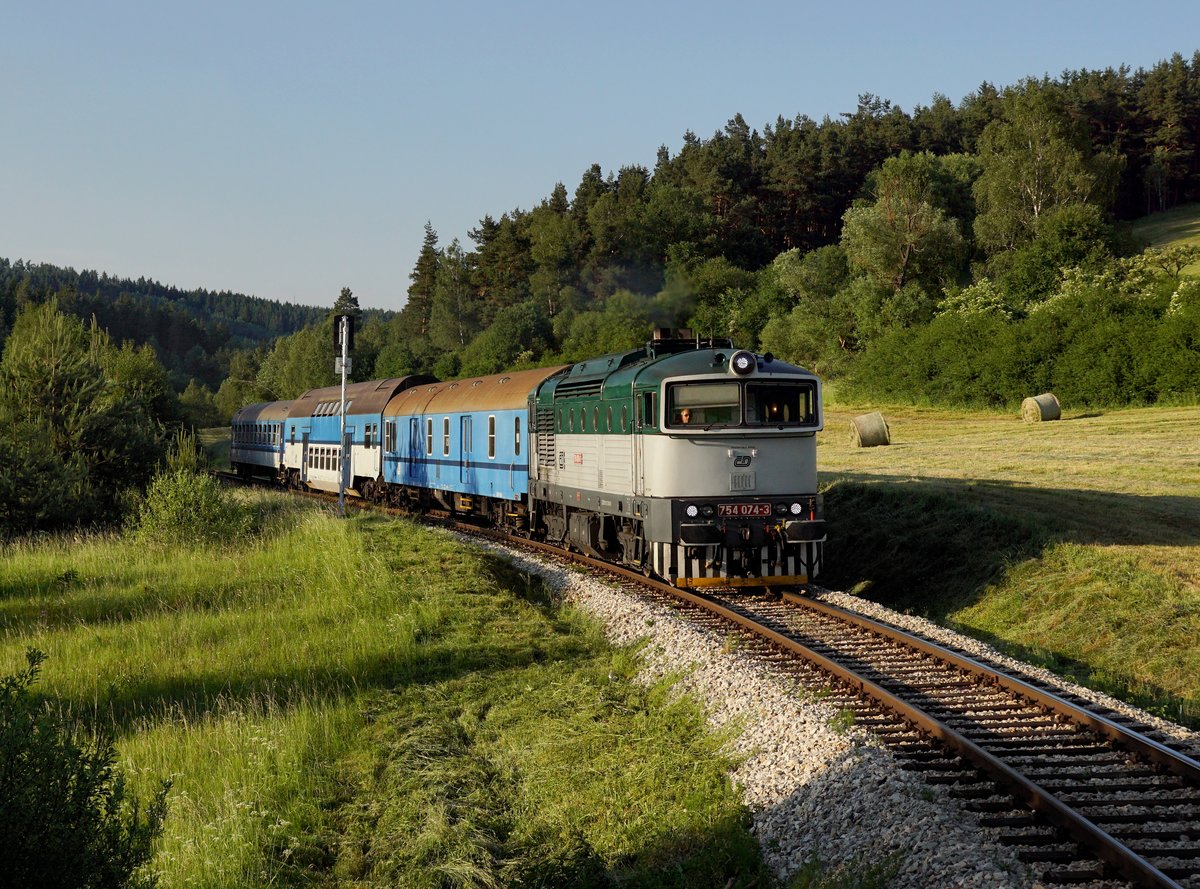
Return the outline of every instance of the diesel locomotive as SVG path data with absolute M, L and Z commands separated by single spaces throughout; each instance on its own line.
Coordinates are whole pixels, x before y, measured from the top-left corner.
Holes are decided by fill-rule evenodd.
M 729 586 L 765 587 L 804 584 L 819 573 L 826 530 L 816 478 L 816 434 L 822 427 L 820 381 L 814 374 L 772 357 L 734 348 L 730 343 L 660 330 L 644 348 L 565 365 L 445 382 L 418 375 L 348 385 L 344 435 L 340 435 L 340 386 L 311 390 L 296 400 L 248 405 L 233 418 L 231 463 L 240 473 L 270 476 L 289 486 L 334 491 L 342 484 L 353 495 L 418 511 L 437 508 L 641 570 L 682 587 Z

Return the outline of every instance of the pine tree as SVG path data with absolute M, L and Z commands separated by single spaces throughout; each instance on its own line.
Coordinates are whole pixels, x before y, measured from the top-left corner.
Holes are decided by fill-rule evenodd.
M 349 315 L 357 319 L 363 315 L 357 299 L 349 288 L 343 287 L 337 300 L 333 308 L 333 316 Z
M 428 334 L 430 317 L 433 303 L 438 263 L 438 235 L 428 220 L 424 227 L 424 238 L 416 264 L 409 276 L 412 283 L 409 287 L 407 303 L 401 313 L 405 318 L 404 328 L 422 338 Z

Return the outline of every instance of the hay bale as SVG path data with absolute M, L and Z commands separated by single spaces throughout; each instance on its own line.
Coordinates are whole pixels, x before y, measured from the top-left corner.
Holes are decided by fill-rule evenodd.
M 890 430 L 885 420 L 879 412 L 874 412 L 856 417 L 851 420 L 850 429 L 851 444 L 857 447 L 871 447 L 885 445 L 890 445 Z
M 1021 412 L 1022 418 L 1026 423 L 1057 420 L 1061 418 L 1061 410 L 1059 402 L 1053 393 L 1044 393 L 1037 396 L 1025 398 L 1022 403 Z

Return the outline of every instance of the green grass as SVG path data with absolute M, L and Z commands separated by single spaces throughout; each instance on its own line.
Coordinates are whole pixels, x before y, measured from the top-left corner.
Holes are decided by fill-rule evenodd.
M 229 466 L 231 444 L 229 427 L 214 427 L 200 430 L 198 431 L 198 439 L 203 448 L 210 465 L 217 468 L 228 468 Z
M 347 885 L 505 885 L 517 878 L 539 885 L 769 885 L 746 815 L 726 776 L 730 765 L 693 705 L 632 682 L 636 657 L 607 647 L 597 626 L 555 600 L 545 585 L 492 555 L 464 552 L 458 540 L 403 522 L 363 516 L 344 521 L 274 496 L 256 495 L 270 513 L 264 533 L 233 548 L 147 548 L 120 536 L 9 545 L 0 561 L 0 671 L 12 672 L 32 645 L 49 653 L 38 690 L 59 706 L 115 731 L 122 765 L 143 797 L 167 777 L 173 782 L 166 828 L 155 859 L 164 887 Z
M 1015 566 L 977 602 L 954 612 L 954 622 L 1001 639 L 1019 640 L 1027 655 L 1086 685 L 1117 694 L 1179 720 L 1200 724 L 1200 696 L 1198 692 L 1196 639 L 1200 637 L 1200 598 L 1180 580 L 1144 569 L 1133 557 L 1076 544 L 1061 543 L 1048 546 L 1038 557 Z
M 1062 421 L 1024 425 L 1016 415 L 891 406 L 843 405 L 830 408 L 818 450 L 831 533 L 822 582 L 954 625 L 1018 655 L 1190 725 L 1200 726 L 1200 648 L 1194 644 L 1200 625 L 1200 454 L 1194 444 L 1200 408 L 1160 408 L 1078 412 L 1066 405 Z M 891 424 L 892 446 L 858 450 L 849 443 L 849 418 L 879 408 Z

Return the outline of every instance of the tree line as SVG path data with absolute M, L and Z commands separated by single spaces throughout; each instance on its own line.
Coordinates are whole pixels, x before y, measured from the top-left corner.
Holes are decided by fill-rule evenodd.
M 982 314 L 1007 326 L 1002 342 L 1027 338 L 1039 308 L 1061 294 L 1071 270 L 1079 270 L 1127 322 L 1162 328 L 1155 342 L 1194 349 L 1186 329 L 1194 296 L 1167 268 L 1174 260 L 1162 257 L 1133 272 L 1119 265 L 1138 252 L 1128 220 L 1200 199 L 1200 57 L 1177 55 L 1148 69 L 1075 70 L 998 89 L 986 82 L 956 105 L 940 94 L 910 114 L 875 95 L 863 95 L 855 111 L 831 119 L 780 118 L 758 132 L 739 115 L 706 140 L 687 132 L 677 153 L 661 147 L 653 170 L 631 165 L 605 175 L 598 164 L 588 168 L 572 192 L 561 182 L 533 208 L 484 217 L 468 238 L 444 245 L 428 223 L 402 312 L 367 320 L 358 339 L 354 374 L 361 379 L 424 372 L 450 377 L 579 358 L 639 345 L 653 325 L 685 326 L 778 354 L 877 394 L 1000 404 L 1016 400 L 1037 379 L 1053 385 L 1070 363 L 1050 341 L 1042 351 L 1012 353 L 1040 366 L 1023 379 L 972 386 L 928 380 L 948 372 L 924 362 L 924 375 L 880 377 L 888 362 L 920 359 L 955 319 Z M 272 349 L 243 355 L 217 400 L 227 408 L 247 400 L 294 397 L 308 387 L 333 383 L 328 330 L 311 328 L 278 341 Z M 1197 389 L 1174 368 L 1161 368 L 1142 386 L 1072 387 L 1084 401 L 1129 403 Z M 1139 280 L 1142 315 L 1119 301 Z
M 228 375 L 230 356 L 241 350 L 252 349 L 320 321 L 326 312 L 320 308 L 277 302 L 227 291 L 183 290 L 151 280 L 122 278 L 90 270 L 80 271 L 47 264 L 0 258 L 0 347 L 21 308 L 55 299 L 59 310 L 88 324 L 93 318 L 118 343 L 129 342 L 136 346 L 149 345 L 165 368 L 175 390 L 181 392 L 191 383 L 214 392 Z

